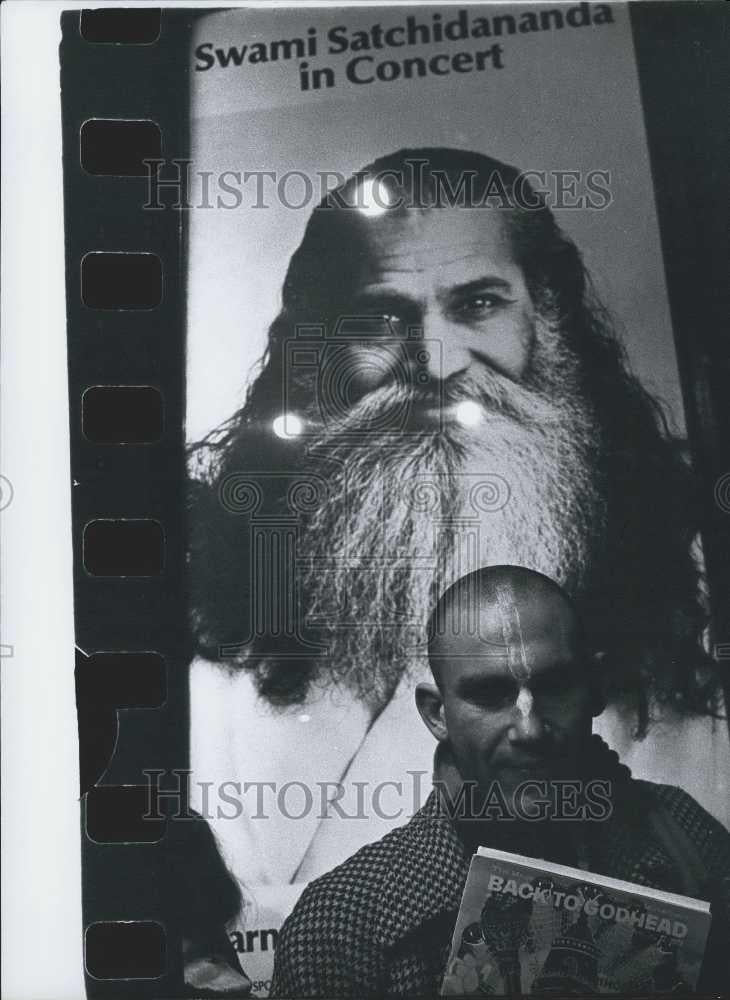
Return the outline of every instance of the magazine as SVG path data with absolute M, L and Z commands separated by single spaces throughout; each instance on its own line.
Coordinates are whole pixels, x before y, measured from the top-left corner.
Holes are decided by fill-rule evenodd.
M 596 993 L 684 993 L 695 990 L 711 921 L 710 903 L 540 860 L 482 847 L 472 858 L 441 991 L 442 995 L 494 995 Z

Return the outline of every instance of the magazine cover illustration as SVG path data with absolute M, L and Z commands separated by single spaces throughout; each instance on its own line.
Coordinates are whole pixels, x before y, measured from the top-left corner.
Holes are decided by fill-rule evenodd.
M 652 993 L 692 992 L 697 981 L 710 922 L 708 903 L 597 877 L 585 872 L 554 866 L 542 867 L 540 861 L 481 848 L 473 858 L 454 935 L 452 950 L 442 988 L 442 995 L 528 995 L 586 993 Z

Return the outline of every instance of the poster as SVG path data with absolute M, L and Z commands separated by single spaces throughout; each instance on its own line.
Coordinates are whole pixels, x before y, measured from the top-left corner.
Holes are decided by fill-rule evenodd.
M 630 23 L 623 4 L 560 6 L 468 6 L 224 11 L 199 18 L 191 45 L 192 86 L 188 288 L 187 432 L 193 478 L 205 482 L 202 508 L 193 506 L 191 577 L 197 650 L 190 673 L 192 801 L 209 822 L 247 901 L 245 914 L 229 930 L 255 990 L 267 991 L 278 926 L 307 883 L 410 817 L 430 791 L 433 741 L 414 708 L 413 687 L 427 675 L 422 632 L 430 603 L 458 573 L 440 562 L 448 552 L 463 574 L 489 563 L 517 563 L 541 571 L 575 592 L 587 589 L 596 562 L 623 504 L 618 437 L 604 447 L 595 425 L 580 448 L 581 430 L 540 444 L 534 466 L 522 464 L 509 437 L 462 473 L 459 488 L 470 500 L 451 524 L 443 469 L 405 423 L 340 441 L 332 428 L 389 379 L 451 387 L 486 367 L 519 382 L 526 369 L 499 316 L 500 298 L 481 301 L 482 319 L 456 331 L 438 296 L 483 274 L 460 247 L 475 208 L 459 182 L 476 166 L 463 152 L 492 158 L 497 175 L 484 203 L 506 208 L 497 166 L 512 165 L 525 182 L 523 210 L 537 189 L 583 262 L 614 335 L 626 346 L 626 368 L 663 407 L 671 434 L 683 437 L 685 424 Z M 642 741 L 632 739 L 638 718 L 627 703 L 607 709 L 595 725 L 640 777 L 683 784 L 719 816 L 727 741 L 721 724 L 669 716 Z M 640 504 L 623 550 L 598 584 L 605 631 L 643 629 L 656 592 L 646 565 L 683 521 L 679 497 L 654 539 L 643 538 Z M 354 236 L 311 223 L 320 202 L 348 191 Z M 403 246 L 395 236 L 377 237 L 404 202 L 418 219 Z M 377 279 L 353 278 L 367 253 L 356 244 L 362 228 L 375 232 Z M 641 563 L 630 621 L 610 605 Z M 712 761 L 700 780 L 667 749 L 679 745 Z M 664 551 L 670 576 L 687 559 L 670 544 Z M 426 343 L 425 353 L 408 347 L 409 321 Z M 603 486 L 584 480 L 605 458 Z M 414 449 L 388 459 L 410 430 Z M 537 417 L 541 404 L 535 396 L 525 405 Z M 307 410 L 306 392 L 315 392 L 318 406 Z M 570 400 L 555 425 L 567 426 Z M 306 634 L 305 621 L 326 629 Z M 338 299 L 340 281 L 352 291 Z M 553 383 L 553 401 L 566 394 Z

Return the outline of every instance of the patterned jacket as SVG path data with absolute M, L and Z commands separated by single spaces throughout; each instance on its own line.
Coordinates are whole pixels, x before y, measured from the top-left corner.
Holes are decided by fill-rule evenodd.
M 453 821 L 446 816 L 434 791 L 424 806 L 408 823 L 362 849 L 331 872 L 311 883 L 282 928 L 277 945 L 272 997 L 434 996 L 439 994 L 472 850 L 465 846 Z M 712 901 L 713 922 L 698 990 L 724 993 L 730 986 L 730 833 L 679 788 L 628 779 L 633 801 L 642 807 L 618 811 L 591 831 L 590 867 L 594 872 L 670 891 L 690 893 Z M 649 809 L 669 817 L 665 825 L 698 861 L 693 868 L 705 871 L 693 881 L 684 868 L 691 867 L 647 819 Z

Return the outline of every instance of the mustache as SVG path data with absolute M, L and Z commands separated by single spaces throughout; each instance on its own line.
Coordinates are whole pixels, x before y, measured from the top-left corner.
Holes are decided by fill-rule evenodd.
M 347 403 L 331 408 L 315 446 L 362 435 L 364 440 L 407 435 L 441 441 L 454 446 L 458 450 L 474 437 L 475 428 L 464 427 L 456 417 L 459 403 L 474 402 L 481 408 L 483 421 L 488 429 L 489 421 L 508 421 L 529 429 L 555 425 L 558 418 L 554 398 L 545 392 L 491 370 L 485 366 L 478 374 L 472 371 L 458 372 L 444 380 L 418 385 L 412 380 L 399 380 L 374 388 L 352 404 Z

